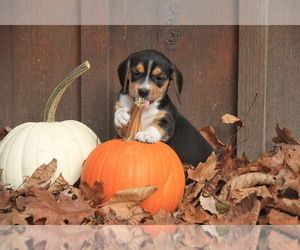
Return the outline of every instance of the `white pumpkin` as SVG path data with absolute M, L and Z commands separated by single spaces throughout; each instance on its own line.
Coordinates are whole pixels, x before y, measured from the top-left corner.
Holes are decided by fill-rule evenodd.
M 45 122 L 40 122 L 36 123 L 32 122 L 25 123 L 18 126 L 11 130 L 8 134 L 0 143 L 0 168 L 4 169 L 0 179 L 3 182 L 11 184 L 11 188 L 17 188 L 21 185 L 26 177 L 30 176 L 40 165 L 49 163 L 53 158 L 57 159 L 57 170 L 52 179 L 54 181 L 61 172 L 64 178 L 71 184 L 74 184 L 80 177 L 82 170 L 82 164 L 89 154 L 100 142 L 99 138 L 92 130 L 82 123 L 74 120 L 68 120 L 60 122 L 54 121 L 56 108 L 63 93 L 73 80 L 89 68 L 88 62 L 86 62 L 70 73 L 68 77 L 58 84 L 51 94 L 48 100 L 45 111 Z

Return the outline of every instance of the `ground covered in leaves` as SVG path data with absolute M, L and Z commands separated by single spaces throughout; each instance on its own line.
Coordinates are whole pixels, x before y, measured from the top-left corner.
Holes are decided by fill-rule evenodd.
M 222 160 L 217 161 L 217 155 L 213 154 L 208 158 L 206 163 L 201 163 L 197 166 L 184 165 L 188 181 L 185 189 L 185 193 L 177 211 L 172 213 L 161 211 L 157 215 L 152 215 L 140 207 L 140 203 L 156 191 L 156 187 L 151 186 L 121 191 L 104 204 L 103 183 L 98 181 L 93 188 L 85 184 L 70 186 L 61 175 L 53 182 L 49 181 L 56 171 L 57 163 L 54 158 L 50 163 L 39 167 L 32 175 L 25 180 L 23 186 L 16 190 L 12 190 L 7 183 L 0 183 L 0 225 L 155 225 L 299 225 L 300 207 L 300 143 L 292 137 L 291 133 L 287 128 L 280 129 L 277 125 L 276 130 L 278 136 L 272 140 L 276 143 L 273 151 L 267 152 L 262 155 L 254 162 L 250 163 L 245 154 L 241 159 L 233 155 L 231 146 L 226 146 L 222 144 L 214 137 L 211 128 L 206 128 L 200 131 L 212 144 L 217 144 L 225 150 Z M 5 137 L 5 131 L 0 134 Z

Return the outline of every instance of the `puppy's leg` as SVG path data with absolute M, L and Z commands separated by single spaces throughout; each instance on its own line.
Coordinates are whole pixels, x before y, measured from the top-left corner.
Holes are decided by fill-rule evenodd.
M 129 125 L 128 124 L 130 120 L 130 116 L 129 112 L 131 107 L 133 103 L 133 99 L 127 94 L 120 93 L 118 99 L 118 100 L 115 105 L 114 122 L 115 125 L 117 129 L 118 134 L 120 137 L 124 137 L 124 136 L 121 132 L 121 128 L 127 125 Z
M 167 141 L 174 133 L 174 121 L 172 117 L 168 112 L 164 111 L 159 111 L 154 118 L 151 124 L 142 131 L 138 132 L 136 135 L 135 139 L 142 142 L 149 143 L 155 143 L 159 141 Z

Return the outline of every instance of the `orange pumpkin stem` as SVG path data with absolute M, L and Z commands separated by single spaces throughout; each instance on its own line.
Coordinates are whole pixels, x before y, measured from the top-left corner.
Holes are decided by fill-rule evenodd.
M 141 118 L 143 109 L 144 107 L 144 99 L 140 98 L 136 98 L 135 101 L 132 106 L 130 111 L 131 115 L 131 119 L 128 125 L 122 128 L 123 129 L 122 133 L 126 135 L 125 136 L 123 140 L 124 142 L 133 141 L 135 140 L 135 137 L 136 133 L 142 130 Z

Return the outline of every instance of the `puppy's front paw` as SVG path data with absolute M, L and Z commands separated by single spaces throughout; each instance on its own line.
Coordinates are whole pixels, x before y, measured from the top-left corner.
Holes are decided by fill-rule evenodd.
M 161 140 L 161 136 L 158 130 L 154 127 L 149 127 L 147 130 L 143 131 L 137 133 L 135 137 L 135 140 L 146 143 L 155 143 Z
M 125 107 L 118 109 L 115 111 L 114 117 L 114 120 L 115 126 L 120 127 L 120 128 L 127 125 L 129 123 L 130 119 L 129 109 Z

